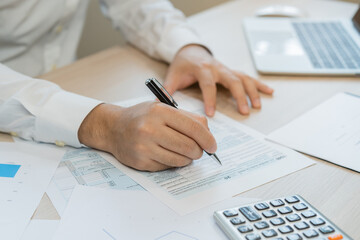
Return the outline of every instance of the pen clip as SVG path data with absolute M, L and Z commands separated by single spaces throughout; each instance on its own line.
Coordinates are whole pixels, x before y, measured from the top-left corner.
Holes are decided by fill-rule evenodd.
M 178 107 L 178 105 L 174 99 L 173 98 L 162 85 L 161 83 L 154 78 L 151 78 L 151 79 L 167 97 L 174 105 L 176 107 Z

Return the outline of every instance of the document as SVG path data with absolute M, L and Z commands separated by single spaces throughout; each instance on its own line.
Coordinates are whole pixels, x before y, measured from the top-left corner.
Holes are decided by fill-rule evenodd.
M 77 149 L 68 147 L 56 171 L 46 192 L 60 216 L 61 216 L 65 208 L 73 190 L 76 185 L 81 184 L 79 185 L 94 186 L 104 188 L 109 188 L 121 190 L 143 190 L 143 188 L 109 162 L 102 157 L 100 152 L 92 149 L 85 148 Z
M 18 143 L 0 143 L 0 239 L 12 240 L 19 239 L 23 233 L 39 203 L 64 153 L 63 149 L 49 144 L 39 144 L 31 142 L 25 143 L 16 142 Z
M 294 151 L 269 142 L 265 141 L 263 135 L 217 112 L 215 117 L 209 119 L 209 128 L 216 138 L 218 145 L 217 155 L 223 163 L 222 167 L 205 153 L 200 159 L 187 166 L 180 168 L 176 168 L 154 173 L 137 171 L 120 164 L 117 160 L 110 158 L 107 160 L 133 179 L 160 200 L 176 211 L 179 215 L 184 215 L 208 205 L 227 199 L 235 195 L 314 164 L 310 159 Z M 203 105 L 200 101 L 178 93 L 173 97 L 178 103 L 180 108 L 199 114 L 203 114 Z
M 338 93 L 336 95 L 282 127 L 269 134 L 268 138 L 275 142 L 279 143 L 299 151 L 319 158 L 356 171 L 360 173 L 360 97 L 349 93 Z
M 53 240 L 76 240 L 80 239 L 95 240 L 117 240 L 130 239 L 159 240 L 227 240 L 226 236 L 216 224 L 213 215 L 214 211 L 256 201 L 258 199 L 250 199 L 238 197 L 231 198 L 225 201 L 200 210 L 186 216 L 181 217 L 173 211 L 153 197 L 149 192 L 143 191 L 115 191 L 108 189 L 91 188 L 83 186 L 77 186 L 74 190 L 68 205 L 62 218 Z

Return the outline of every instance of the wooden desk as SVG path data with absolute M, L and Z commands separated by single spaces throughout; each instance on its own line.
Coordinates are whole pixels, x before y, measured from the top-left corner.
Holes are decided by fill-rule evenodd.
M 253 65 L 242 30 L 241 19 L 246 16 L 252 16 L 257 7 L 274 3 L 285 3 L 298 6 L 304 10 L 308 16 L 333 17 L 351 17 L 357 8 L 357 4 L 333 1 L 262 0 L 241 0 L 228 3 L 196 15 L 190 18 L 190 22 L 204 38 L 213 51 L 215 56 L 228 66 L 245 72 L 260 79 L 276 89 L 274 97 L 262 97 L 263 109 L 259 111 L 253 109 L 249 117 L 240 116 L 236 110 L 235 103 L 228 92 L 220 87 L 218 96 L 217 109 L 227 115 L 265 134 L 279 127 L 328 98 L 335 93 L 341 91 L 350 91 L 360 94 L 360 79 L 348 77 L 316 77 L 262 76 L 257 74 Z M 150 94 L 144 85 L 144 80 L 148 77 L 153 76 L 163 80 L 167 68 L 165 64 L 150 59 L 140 52 L 127 45 L 123 47 L 114 47 L 79 61 L 71 65 L 47 74 L 42 78 L 55 82 L 65 89 L 77 93 L 111 102 Z M 314 158 L 318 164 L 241 194 L 241 196 L 265 199 L 288 195 L 297 193 L 301 195 L 321 211 L 346 232 L 355 239 L 360 236 L 360 174 Z M 51 204 L 45 196 L 33 218 L 45 218 L 54 219 L 58 217 Z M 198 87 L 192 87 L 183 92 L 197 98 L 202 98 Z

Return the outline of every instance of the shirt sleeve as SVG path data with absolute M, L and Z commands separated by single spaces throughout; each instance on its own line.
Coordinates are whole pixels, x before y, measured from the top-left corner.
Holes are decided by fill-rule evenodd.
M 10 133 L 25 139 L 49 143 L 55 143 L 58 145 L 68 145 L 78 147 L 82 146 L 78 139 L 78 130 L 82 122 L 89 112 L 101 102 L 96 100 L 65 91 L 55 84 L 48 81 L 33 78 L 20 74 L 1 64 L 0 65 L 0 131 Z
M 122 31 L 129 42 L 145 52 L 152 57 L 158 59 L 163 60 L 169 63 L 172 61 L 178 50 L 189 44 L 194 44 L 203 45 L 197 33 L 188 24 L 186 18 L 182 12 L 174 8 L 172 4 L 166 0 L 100 0 L 101 8 L 104 15 L 111 19 L 114 27 Z

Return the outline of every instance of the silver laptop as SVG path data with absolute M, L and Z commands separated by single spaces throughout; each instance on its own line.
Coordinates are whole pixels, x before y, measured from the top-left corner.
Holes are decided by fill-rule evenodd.
M 248 18 L 244 19 L 244 29 L 250 48 L 251 53 L 257 69 L 260 73 L 271 74 L 310 75 L 360 75 L 360 7 L 352 19 L 330 19 L 326 20 L 278 18 Z

